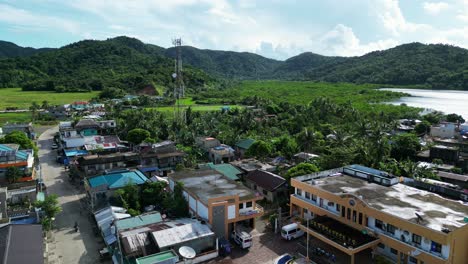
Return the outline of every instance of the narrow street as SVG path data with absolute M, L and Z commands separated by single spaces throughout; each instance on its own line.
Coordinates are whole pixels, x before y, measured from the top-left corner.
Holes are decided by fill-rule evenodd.
M 59 198 L 59 202 L 62 207 L 62 212 L 57 215 L 52 232 L 52 236 L 48 240 L 48 263 L 52 264 L 85 263 L 99 263 L 99 250 L 103 248 L 105 244 L 99 244 L 99 237 L 94 236 L 91 224 L 88 218 L 88 214 L 85 210 L 81 211 L 81 206 L 80 199 L 85 196 L 79 193 L 79 189 L 68 181 L 67 173 L 62 165 L 56 162 L 56 150 L 51 149 L 53 137 L 59 128 L 55 127 L 44 132 L 38 139 L 39 155 L 39 159 L 42 171 L 42 176 L 46 186 L 48 194 L 57 194 Z M 79 224 L 79 233 L 75 232 L 74 227 L 75 221 Z

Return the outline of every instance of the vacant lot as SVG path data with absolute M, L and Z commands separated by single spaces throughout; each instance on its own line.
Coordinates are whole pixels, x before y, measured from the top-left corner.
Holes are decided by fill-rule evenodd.
M 21 88 L 0 88 L 0 110 L 3 110 L 7 107 L 16 107 L 19 109 L 27 109 L 34 101 L 41 105 L 43 101 L 47 100 L 50 105 L 62 104 L 66 104 L 81 100 L 88 100 L 98 95 L 98 92 L 78 93 L 58 93 L 46 91 L 22 91 Z

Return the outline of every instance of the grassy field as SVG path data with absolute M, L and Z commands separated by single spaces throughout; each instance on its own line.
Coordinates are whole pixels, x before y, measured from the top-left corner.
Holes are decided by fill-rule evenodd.
M 30 122 L 31 120 L 31 113 L 27 112 L 22 112 L 20 113 L 0 113 L 0 126 L 7 122 L 13 123 L 17 122 L 19 123 Z
M 347 83 L 325 83 L 309 82 L 287 81 L 247 81 L 234 88 L 239 91 L 240 97 L 244 97 L 256 95 L 264 98 L 268 98 L 275 102 L 287 101 L 291 103 L 300 104 L 306 104 L 319 97 L 327 97 L 338 103 L 344 103 L 349 101 L 353 103 L 359 103 L 380 102 L 389 101 L 400 97 L 404 94 L 375 90 L 379 86 L 373 85 L 359 85 Z
M 228 106 L 231 109 L 236 107 L 240 107 L 242 106 L 234 105 L 187 105 L 183 106 L 181 103 L 182 108 L 184 109 L 188 107 L 189 106 L 191 107 L 193 111 L 221 111 L 222 107 Z M 172 106 L 162 106 L 164 107 L 148 108 L 146 109 L 155 109 L 162 112 L 170 112 L 174 111 L 174 107 Z
M 0 88 L 0 111 L 8 107 L 16 107 L 19 109 L 27 109 L 31 104 L 34 101 L 40 104 L 46 99 L 50 105 L 63 104 L 72 103 L 73 101 L 88 100 L 98 95 L 98 92 L 80 93 L 59 93 L 44 91 L 22 91 L 21 88 Z

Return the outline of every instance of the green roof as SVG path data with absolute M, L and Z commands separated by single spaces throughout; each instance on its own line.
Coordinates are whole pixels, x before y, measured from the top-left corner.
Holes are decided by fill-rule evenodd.
M 90 178 L 88 180 L 90 187 L 94 188 L 102 185 L 107 184 L 109 189 L 112 189 L 124 187 L 126 184 L 130 183 L 138 185 L 145 183 L 148 179 L 144 174 L 137 170 L 131 171 L 123 170 L 125 171 L 119 171 L 103 175 Z
M 172 259 L 177 259 L 176 261 L 178 261 L 178 257 L 172 250 L 168 250 L 170 251 L 166 251 L 147 256 L 136 259 L 136 263 L 139 264 L 155 264 Z
M 237 175 L 241 174 L 242 172 L 231 164 L 218 164 L 208 163 L 208 167 L 209 167 L 215 170 L 224 175 L 228 178 L 232 180 L 239 180 L 239 178 Z
M 243 149 L 249 149 L 250 147 L 255 141 L 256 140 L 252 139 L 246 138 L 248 139 L 244 139 L 237 142 L 235 146 L 236 146 Z
M 151 224 L 156 223 L 162 222 L 163 220 L 160 213 L 158 212 L 154 212 L 150 213 L 144 214 L 129 218 L 121 219 L 117 221 L 116 222 L 116 226 L 118 230 L 129 229 L 147 225 Z

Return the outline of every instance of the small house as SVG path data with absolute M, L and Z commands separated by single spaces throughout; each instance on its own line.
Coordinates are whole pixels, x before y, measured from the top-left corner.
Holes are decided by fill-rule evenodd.
M 266 171 L 260 170 L 256 170 L 250 172 L 245 176 L 246 184 L 249 188 L 262 194 L 268 201 L 272 202 L 279 196 L 285 195 L 287 192 L 287 181 L 282 177 L 273 173 Z
M 241 158 L 241 159 L 245 157 L 245 154 L 248 149 L 252 146 L 255 141 L 254 139 L 246 138 L 248 139 L 243 139 L 239 141 L 235 144 L 235 147 L 236 155 Z

